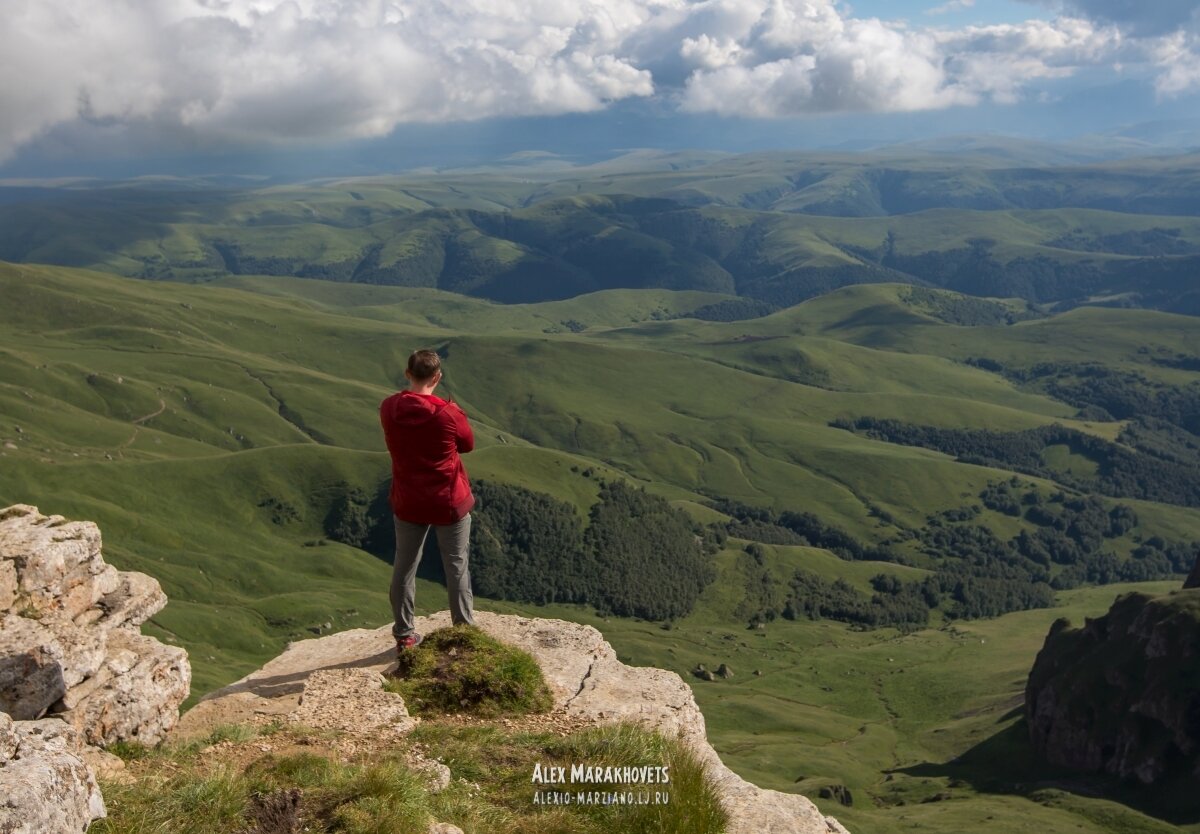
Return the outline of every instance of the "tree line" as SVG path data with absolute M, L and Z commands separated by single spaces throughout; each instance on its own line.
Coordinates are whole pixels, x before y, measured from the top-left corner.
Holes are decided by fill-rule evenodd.
M 472 512 L 470 567 L 475 593 L 491 598 L 542 604 L 558 602 L 590 604 L 602 613 L 667 621 L 687 614 L 715 575 L 712 559 L 719 541 L 666 500 L 620 481 L 601 482 L 598 500 L 590 509 L 586 527 L 573 506 L 544 493 L 481 479 L 472 483 L 477 503 Z M 385 484 L 373 500 L 361 489 L 346 487 L 333 504 L 324 524 L 327 536 L 390 558 L 393 534 Z M 435 536 L 427 537 L 420 573 L 425 577 L 441 579 L 441 566 Z
M 897 420 L 862 417 L 853 420 L 840 419 L 830 422 L 831 426 L 858 433 L 877 440 L 932 449 L 953 456 L 961 462 L 1011 470 L 1056 481 L 1083 492 L 1094 492 L 1118 498 L 1134 498 L 1184 506 L 1200 505 L 1200 469 L 1187 463 L 1156 456 L 1057 424 L 1010 432 L 981 429 L 950 429 L 905 423 Z M 1042 456 L 1046 448 L 1057 445 L 1064 445 L 1073 453 L 1084 457 L 1098 465 L 1096 475 L 1088 476 L 1050 467 Z
M 733 537 L 754 536 L 739 564 L 745 579 L 744 597 L 733 613 L 752 626 L 779 618 L 830 618 L 867 628 L 890 626 L 905 630 L 927 626 L 931 609 L 939 609 L 950 619 L 990 618 L 1014 611 L 1054 606 L 1054 592 L 1088 584 L 1142 581 L 1170 578 L 1189 571 L 1200 549 L 1200 543 L 1136 537 L 1130 557 L 1118 556 L 1111 542 L 1131 533 L 1140 523 L 1135 510 L 1125 504 L 1107 505 L 1095 495 L 1078 496 L 1059 491 L 1047 495 L 1015 478 L 987 484 L 978 496 L 983 507 L 1025 520 L 1032 526 L 1008 540 L 1001 540 L 990 527 L 974 522 L 983 510 L 977 503 L 928 515 L 922 529 L 903 531 L 892 540 L 874 547 L 856 541 L 848 533 L 818 522 L 810 539 L 782 521 L 794 521 L 796 514 L 721 500 L 713 504 L 732 518 L 719 526 Z M 829 549 L 844 559 L 869 559 L 899 563 L 912 562 L 890 546 L 904 540 L 913 542 L 934 572 L 920 580 L 905 580 L 881 572 L 871 580 L 872 594 L 864 593 L 843 579 L 827 579 L 805 569 L 796 570 L 785 585 L 766 564 L 763 544 L 810 545 Z

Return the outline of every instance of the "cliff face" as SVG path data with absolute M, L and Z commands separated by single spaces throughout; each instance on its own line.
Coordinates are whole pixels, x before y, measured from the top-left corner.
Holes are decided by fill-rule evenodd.
M 681 738 L 706 763 L 730 818 L 729 834 L 847 834 L 834 818 L 826 817 L 804 796 L 759 788 L 728 769 L 707 740 L 704 719 L 687 684 L 676 673 L 649 667 L 631 667 L 618 660 L 612 647 L 595 628 L 565 621 L 476 612 L 476 624 L 493 637 L 529 652 L 540 665 L 556 704 L 548 720 L 577 726 L 628 721 Z M 182 718 L 176 734 L 196 737 L 221 724 L 290 719 L 312 725 L 316 716 L 323 726 L 348 732 L 358 731 L 382 714 L 389 727 L 401 721 L 384 713 L 378 679 L 372 688 L 369 703 L 355 703 L 347 694 L 355 688 L 356 675 L 365 671 L 376 676 L 394 666 L 394 642 L 389 625 L 375 630 L 354 630 L 292 644 L 282 655 L 245 678 L 206 697 Z M 451 623 L 448 611 L 417 619 L 416 629 L 425 634 Z
M 16 505 L 0 510 L 0 710 L 17 720 L 32 720 L 52 713 L 74 726 L 90 744 L 101 745 L 132 738 L 146 744 L 158 743 L 178 718 L 178 708 L 189 692 L 190 670 L 185 651 L 139 634 L 139 626 L 168 602 L 157 581 L 145 574 L 118 571 L 102 560 L 100 530 L 91 522 L 68 522 L 60 516 L 45 516 L 32 506 Z
M 178 708 L 188 693 L 191 673 L 185 652 L 140 634 L 139 626 L 167 603 L 156 580 L 142 574 L 119 572 L 102 560 L 100 532 L 95 524 L 42 515 L 35 507 L 16 505 L 0 510 L 0 832 L 11 834 L 81 831 L 106 812 L 92 766 L 116 767 L 120 761 L 94 748 L 130 738 L 149 745 L 161 740 L 178 719 Z
M 43 515 L 33 507 L 18 505 L 0 510 L 0 833 L 9 834 L 80 831 L 106 813 L 93 768 L 120 765 L 95 747 L 130 738 L 150 746 L 166 738 L 202 735 L 219 725 L 289 720 L 346 737 L 405 735 L 415 727 L 400 696 L 384 691 L 380 674 L 396 664 L 390 627 L 350 631 L 294 644 L 260 670 L 208 697 L 176 723 L 191 677 L 185 652 L 139 634 L 139 626 L 167 603 L 156 581 L 142 574 L 118 572 L 102 560 L 100 532 L 94 524 Z M 547 721 L 560 728 L 629 721 L 683 740 L 705 764 L 730 819 L 729 834 L 848 834 L 844 828 L 803 796 L 761 789 L 731 772 L 708 742 L 703 717 L 687 684 L 673 671 L 624 665 L 597 629 L 571 622 L 476 612 L 477 625 L 496 638 L 529 652 L 541 667 L 556 704 Z M 444 788 L 453 777 L 443 763 L 418 757 L 410 763 L 428 774 L 431 792 Z M 417 619 L 423 633 L 451 624 L 448 611 Z M 438 822 L 429 831 L 453 831 L 453 827 Z
M 1027 682 L 1025 710 L 1034 747 L 1050 762 L 1081 770 L 1100 771 L 1150 784 L 1187 772 L 1200 776 L 1200 590 L 1184 590 L 1157 598 L 1136 592 L 1119 597 L 1107 614 L 1074 629 L 1063 619 L 1053 624 Z

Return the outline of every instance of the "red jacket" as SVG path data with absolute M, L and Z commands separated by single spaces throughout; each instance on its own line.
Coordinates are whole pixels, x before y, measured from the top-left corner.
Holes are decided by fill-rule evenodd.
M 432 395 L 424 395 L 405 390 L 389 397 L 380 404 L 381 422 L 392 463 L 392 484 L 389 497 L 393 513 L 402 520 L 420 524 L 452 524 L 469 513 L 475 502 L 460 455 L 473 449 L 474 437 L 466 416 L 456 404 Z

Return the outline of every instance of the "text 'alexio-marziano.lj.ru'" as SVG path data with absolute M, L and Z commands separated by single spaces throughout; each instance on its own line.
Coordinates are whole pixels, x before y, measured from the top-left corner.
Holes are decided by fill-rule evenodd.
M 546 766 L 536 763 L 530 781 L 537 785 L 559 785 L 558 789 L 535 790 L 533 804 L 552 805 L 631 805 L 666 804 L 669 800 L 669 791 L 648 789 L 648 785 L 666 785 L 670 783 L 669 766 L 602 766 L 575 764 L 569 766 Z

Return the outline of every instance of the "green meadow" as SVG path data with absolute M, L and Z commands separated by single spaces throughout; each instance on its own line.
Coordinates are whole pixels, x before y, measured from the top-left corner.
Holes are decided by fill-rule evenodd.
M 1172 390 L 1196 384 L 1200 374 L 1178 364 L 1200 346 L 1200 319 L 1146 310 L 1083 307 L 1053 314 L 1015 299 L 988 300 L 997 309 L 1032 313 L 1005 323 L 967 325 L 946 320 L 963 296 L 888 283 L 845 287 L 752 321 L 704 322 L 688 315 L 732 295 L 690 290 L 612 289 L 559 301 L 506 305 L 429 288 L 350 284 L 280 276 L 230 275 L 203 285 L 147 281 L 67 267 L 0 264 L 0 505 L 18 502 L 101 525 L 108 561 L 158 577 L 172 601 L 146 631 L 189 649 L 195 673 L 194 697 L 237 678 L 276 655 L 289 640 L 388 621 L 386 560 L 328 539 L 324 522 L 335 500 L 354 487 L 373 495 L 389 474 L 377 417 L 378 402 L 401 386 L 404 360 L 414 347 L 436 347 L 444 355 L 446 389 L 471 416 L 479 446 L 465 461 L 472 477 L 522 486 L 571 502 L 585 519 L 604 479 L 625 479 L 671 500 L 704 524 L 722 517 L 707 504 L 712 497 L 813 514 L 868 544 L 878 544 L 924 525 L 930 515 L 977 503 L 982 489 L 1014 473 L 832 427 L 831 420 L 871 417 L 939 427 L 1016 431 L 1058 423 L 1112 442 L 1125 424 L 1087 416 L 1046 389 L 965 361 L 982 357 L 1019 370 L 1047 361 L 1097 364 Z M 936 611 L 928 629 L 861 631 L 832 621 L 783 620 L 752 630 L 734 613 L 746 589 L 743 542 L 732 538 L 716 557 L 717 576 L 691 614 L 669 625 L 598 616 L 584 606 L 536 606 L 481 600 L 480 607 L 576 620 L 600 627 L 625 661 L 674 669 L 692 683 L 716 747 L 736 771 L 763 786 L 818 796 L 822 788 L 845 787 L 854 804 L 817 800 L 855 832 L 1061 831 L 1104 832 L 1199 830 L 1200 814 L 1099 781 L 1048 770 L 1032 761 L 1019 716 L 1025 677 L 1053 619 L 1098 616 L 1126 586 L 1083 587 L 1058 593 L 1058 607 L 971 621 L 944 621 Z M 895 545 L 910 564 L 846 562 L 819 548 L 767 544 L 767 564 L 781 582 L 799 568 L 867 590 L 879 572 L 916 580 L 938 566 L 910 540 Z M 1136 509 L 1139 524 L 1113 543 L 1123 555 L 1143 538 L 1200 541 L 1200 510 L 1175 504 L 1119 498 Z M 1087 474 L 1091 463 L 1064 448 L 1045 455 L 1049 474 Z M 977 520 L 1008 539 L 1029 524 L 983 507 Z M 417 603 L 424 612 L 444 608 L 443 589 L 422 580 Z M 690 676 L 697 663 L 731 666 L 733 678 L 708 682 Z M 1021 476 L 1045 492 L 1061 488 L 1050 476 Z M 1178 582 L 1137 585 L 1164 592 Z

